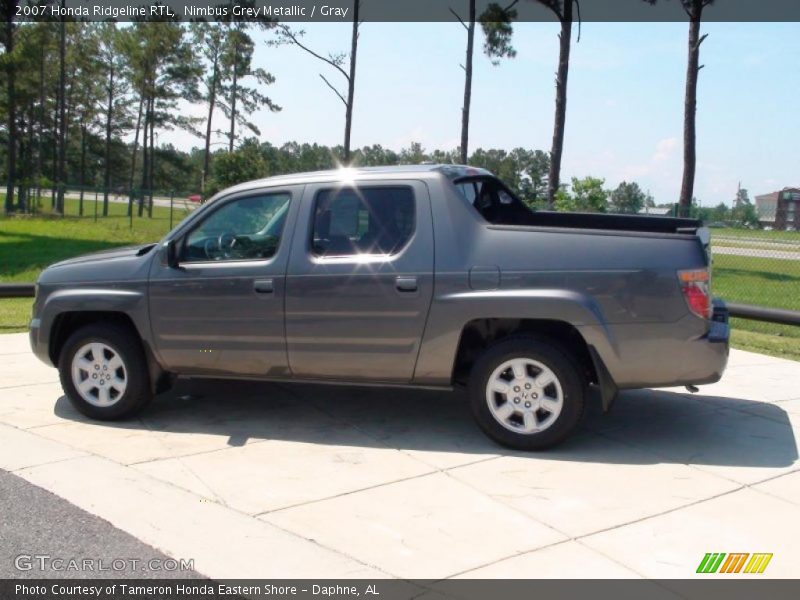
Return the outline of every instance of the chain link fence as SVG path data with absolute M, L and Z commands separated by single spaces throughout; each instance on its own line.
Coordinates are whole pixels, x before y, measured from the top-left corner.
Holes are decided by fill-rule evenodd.
M 138 188 L 129 189 L 123 187 L 109 188 L 107 194 L 105 188 L 99 187 L 70 185 L 65 188 L 63 198 L 63 208 L 59 204 L 58 189 L 54 187 L 17 187 L 14 202 L 14 214 L 19 217 L 28 216 L 56 217 L 88 219 L 95 221 L 106 220 L 106 226 L 112 221 L 117 226 L 123 225 L 125 220 L 130 230 L 159 231 L 163 235 L 193 210 L 200 205 L 200 196 L 188 192 L 173 190 L 150 190 Z M 5 202 L 5 193 L 0 193 L 0 198 Z
M 755 206 L 755 217 L 747 227 L 737 223 L 715 222 L 709 223 L 712 234 L 713 279 L 712 284 L 714 294 L 723 297 L 725 301 L 800 312 L 800 222 L 797 211 L 800 198 L 799 193 L 796 198 L 790 195 L 784 201 L 768 207 Z M 800 348 L 800 327 L 750 320 L 734 319 L 732 325 L 743 332 L 764 333 L 787 338 L 787 343 L 796 343 Z

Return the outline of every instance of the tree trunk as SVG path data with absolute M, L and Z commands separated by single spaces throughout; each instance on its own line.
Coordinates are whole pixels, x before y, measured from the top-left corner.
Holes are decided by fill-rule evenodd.
M 131 216 L 133 200 L 133 192 L 135 176 L 136 162 L 138 150 L 138 144 L 144 100 L 144 94 L 142 93 L 140 100 L 136 125 L 134 143 L 131 161 L 131 167 L 129 185 L 129 201 L 128 216 Z
M 346 107 L 344 142 L 344 155 L 343 159 L 345 163 L 349 163 L 350 159 L 351 132 L 354 97 L 356 69 L 359 20 L 359 16 L 360 0 L 354 0 L 352 33 L 350 59 L 350 64 L 348 82 L 348 93 Z
M 43 145 L 45 126 L 45 77 L 44 73 L 45 61 L 45 55 L 44 44 L 42 44 L 40 51 L 39 78 L 39 104 L 38 119 L 39 117 L 38 132 L 39 136 L 37 151 L 36 176 L 36 201 L 37 209 L 41 196 L 41 180 L 43 173 L 43 153 L 44 155 Z
M 229 144 L 229 152 L 233 152 L 234 148 L 235 135 L 236 103 L 238 92 L 237 84 L 238 78 L 238 35 L 235 36 L 232 79 L 231 94 L 231 108 L 230 121 Z
M 460 152 L 460 162 L 466 165 L 468 161 L 468 153 L 469 131 L 470 111 L 472 80 L 475 24 L 476 14 L 475 0 L 470 0 L 469 5 L 469 21 L 467 31 L 467 48 L 464 68 L 465 70 L 465 77 L 464 100 L 462 110 L 462 118 Z
M 85 176 L 86 154 L 86 125 L 82 123 L 81 126 L 81 147 L 80 170 L 80 187 L 81 185 L 79 200 L 79 216 L 83 216 L 84 212 L 84 194 Z
M 110 160 L 112 130 L 113 112 L 113 105 L 114 73 L 113 57 L 110 66 L 107 93 L 107 113 L 105 133 L 104 164 L 104 181 L 103 210 L 102 214 L 104 217 L 108 215 L 110 186 L 111 179 Z
M 149 172 L 148 180 L 149 188 L 148 217 L 152 218 L 153 205 L 155 152 L 155 146 L 154 141 L 155 137 L 154 133 L 155 109 L 155 100 L 154 96 L 151 100 L 151 106 L 150 110 L 151 114 L 150 123 L 150 149 Z
M 5 205 L 5 212 L 9 213 L 13 211 L 16 173 L 16 160 L 17 140 L 16 117 L 15 68 L 14 62 L 10 58 L 7 62 L 7 95 L 8 119 L 7 124 L 9 137 L 7 163 L 7 177 Z M 6 32 L 5 47 L 6 57 L 11 57 L 14 47 L 14 31 L 13 14 L 7 14 L 6 19 Z M 9 3 L 7 8 L 11 11 L 15 11 L 14 3 Z
M 696 166 L 696 111 L 697 89 L 699 70 L 699 49 L 701 41 L 699 34 L 700 29 L 702 6 L 697 4 L 694 9 L 690 21 L 688 41 L 688 54 L 685 95 L 684 130 L 684 166 L 679 203 L 679 216 L 689 216 L 693 195 L 693 191 Z
M 60 69 L 59 80 L 59 95 L 60 99 L 59 114 L 59 134 L 58 157 L 58 187 L 56 205 L 56 212 L 63 215 L 64 213 L 64 197 L 66 181 L 65 165 L 66 159 L 66 23 L 63 16 L 60 20 L 60 35 L 59 58 Z M 61 8 L 65 9 L 65 0 L 61 0 Z
M 51 210 L 56 211 L 57 186 L 58 174 L 58 155 L 59 133 L 59 121 L 58 114 L 60 101 L 56 90 L 56 102 L 54 106 L 52 136 L 53 134 L 52 155 L 52 167 Z
M 201 194 L 204 199 L 205 196 L 206 182 L 209 174 L 210 156 L 210 139 L 212 131 L 212 119 L 215 106 L 218 76 L 218 62 L 219 52 L 217 51 L 214 56 L 211 85 L 209 92 L 209 106 L 205 139 L 204 158 L 203 168 L 201 182 Z
M 572 0 L 566 0 L 564 4 L 564 11 L 561 21 L 559 60 L 556 83 L 556 101 L 553 138 L 550 159 L 550 165 L 548 177 L 548 208 L 553 209 L 555 197 L 560 185 L 560 172 L 564 141 L 568 78 L 571 43 L 572 21 Z
M 142 218 L 144 206 L 144 195 L 147 188 L 147 178 L 149 171 L 149 159 L 148 136 L 148 131 L 150 115 L 150 108 L 149 97 L 146 101 L 145 112 L 145 116 L 143 130 L 143 140 L 142 144 L 143 154 L 143 163 L 141 184 L 141 188 L 138 200 L 138 216 Z
M 31 155 L 31 149 L 33 145 L 32 135 L 33 131 L 32 123 L 33 107 L 31 102 L 28 108 L 28 115 L 21 114 L 20 119 L 21 123 L 17 135 L 19 142 L 19 158 L 21 163 L 20 176 L 20 180 L 24 181 L 28 180 L 30 175 Z M 28 185 L 20 185 L 17 194 L 17 211 L 24 213 L 26 208 Z

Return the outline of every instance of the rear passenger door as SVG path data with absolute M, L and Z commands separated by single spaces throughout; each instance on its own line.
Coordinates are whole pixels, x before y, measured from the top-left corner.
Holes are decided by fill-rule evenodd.
M 286 280 L 286 334 L 290 369 L 294 376 L 351 381 L 365 380 L 393 382 L 411 382 L 433 290 L 433 237 L 429 194 L 425 184 L 418 181 L 392 181 L 383 183 L 325 184 L 306 186 L 302 202 Z

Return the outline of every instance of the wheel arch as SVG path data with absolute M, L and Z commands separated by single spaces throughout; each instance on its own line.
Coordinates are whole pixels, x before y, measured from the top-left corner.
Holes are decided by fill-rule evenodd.
M 498 317 L 474 319 L 466 323 L 462 328 L 451 376 L 453 384 L 465 384 L 473 365 L 480 355 L 493 344 L 511 337 L 524 336 L 532 336 L 547 342 L 558 348 L 577 362 L 590 383 L 597 383 L 598 376 L 588 344 L 575 326 L 565 321 L 551 319 L 517 318 Z
M 169 376 L 160 365 L 148 343 L 142 335 L 133 318 L 125 312 L 119 311 L 97 310 L 67 310 L 54 315 L 50 331 L 48 354 L 51 361 L 55 366 L 59 364 L 60 356 L 66 342 L 73 333 L 86 326 L 98 323 L 115 325 L 128 331 L 139 341 L 144 352 L 150 377 L 151 386 L 154 392 L 163 390 L 167 385 Z

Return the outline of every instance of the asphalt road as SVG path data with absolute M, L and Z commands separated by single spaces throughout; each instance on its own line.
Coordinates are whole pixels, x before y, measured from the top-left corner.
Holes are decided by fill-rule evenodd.
M 171 565 L 167 556 L 115 527 L 108 522 L 81 509 L 67 501 L 4 470 L 0 470 L 0 578 L 138 578 L 197 578 L 202 576 L 191 570 L 164 570 Z M 81 563 L 85 560 L 93 560 L 93 569 L 83 568 Z M 69 560 L 76 559 L 79 569 L 72 569 Z M 60 565 L 55 559 L 64 559 Z

